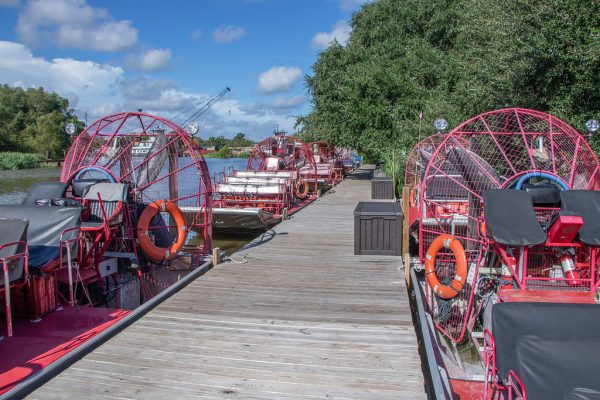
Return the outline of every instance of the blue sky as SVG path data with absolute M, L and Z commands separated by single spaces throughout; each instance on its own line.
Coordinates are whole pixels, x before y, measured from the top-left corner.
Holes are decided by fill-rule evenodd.
M 308 113 L 310 106 L 303 80 L 318 55 L 335 38 L 343 44 L 349 35 L 348 21 L 366 0 L 240 0 L 188 1 L 182 0 L 118 1 L 68 0 L 0 0 L 0 83 L 25 87 L 43 86 L 68 98 L 81 119 L 87 113 L 89 122 L 105 114 L 142 108 L 146 111 L 171 118 L 228 85 L 233 91 L 199 119 L 201 136 L 219 135 L 232 136 L 240 130 L 255 140 L 267 136 L 276 128 L 292 130 L 295 115 Z

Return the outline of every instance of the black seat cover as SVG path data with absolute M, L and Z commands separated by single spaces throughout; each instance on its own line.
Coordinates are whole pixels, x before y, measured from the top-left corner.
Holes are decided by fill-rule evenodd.
M 556 185 L 545 183 L 538 183 L 536 184 L 526 184 L 522 186 L 524 190 L 531 195 L 534 206 L 557 207 L 560 205 L 560 189 Z
M 600 246 L 600 192 L 588 190 L 571 190 L 560 192 L 561 200 L 561 209 L 574 212 L 583 217 L 584 223 L 579 232 L 579 240 L 583 243 L 593 246 Z
M 516 366 L 515 371 L 525 386 L 528 400 L 567 399 L 575 393 L 588 395 L 579 399 L 590 398 L 590 394 L 600 391 L 600 380 L 598 376 L 598 369 L 600 357 L 600 337 L 567 337 L 545 338 L 537 336 L 523 336 L 517 340 L 516 351 Z M 597 332 L 588 332 L 591 336 Z
M 516 353 L 517 341 L 523 336 L 535 336 L 543 338 L 578 338 L 597 337 L 600 330 L 600 306 L 595 304 L 506 302 L 495 304 L 492 308 L 492 332 L 495 337 L 497 365 L 499 377 L 502 381 L 506 382 L 508 370 L 515 370 L 518 374 L 517 367 Z
M 28 221 L 24 219 L 0 218 L 0 246 L 19 241 L 27 241 L 27 235 Z M 9 283 L 19 279 L 23 276 L 24 269 L 23 260 L 17 260 L 19 261 L 7 262 L 9 269 Z M 0 250 L 0 258 L 8 257 L 25 251 L 25 246 L 7 246 Z M 2 266 L 0 263 L 0 287 L 4 287 L 4 278 Z
M 29 255 L 28 261 L 30 269 L 42 267 L 49 262 L 59 257 L 61 233 L 65 230 L 80 227 L 81 223 L 81 207 L 48 207 L 32 206 L 10 205 L 0 205 L 0 218 L 16 218 L 29 220 L 27 236 Z M 64 239 L 70 239 L 77 236 L 77 232 L 71 231 L 65 235 Z
M 489 236 L 498 243 L 504 245 L 518 247 L 524 247 L 542 244 L 546 241 L 546 236 L 537 219 L 533 206 L 531 196 L 527 193 L 523 191 L 508 189 L 496 189 L 483 192 L 486 230 Z
M 87 192 L 89 188 L 97 183 L 106 182 L 111 182 L 107 179 L 93 178 L 85 179 L 74 180 L 72 183 L 72 192 L 74 196 L 79 197 L 83 197 Z
M 67 185 L 66 183 L 53 181 L 46 182 L 40 182 L 33 185 L 29 189 L 25 198 L 20 204 L 30 206 L 36 205 L 36 200 L 41 199 L 49 199 L 60 198 L 64 197 Z

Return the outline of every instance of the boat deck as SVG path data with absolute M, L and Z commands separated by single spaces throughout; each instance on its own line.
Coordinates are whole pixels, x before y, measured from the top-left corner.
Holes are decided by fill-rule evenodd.
M 231 261 L 215 267 L 30 395 L 34 399 L 110 398 L 179 399 L 299 399 L 322 398 L 369 399 L 426 399 L 421 365 L 400 258 L 384 256 L 353 256 L 353 211 L 359 201 L 370 201 L 370 180 L 349 178 L 307 207 L 234 254 Z

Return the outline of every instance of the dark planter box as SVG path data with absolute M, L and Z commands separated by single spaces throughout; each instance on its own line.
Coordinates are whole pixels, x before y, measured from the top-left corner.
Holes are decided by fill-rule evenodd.
M 386 178 L 373 178 L 371 181 L 371 199 L 394 199 L 394 191 L 392 179 Z
M 402 243 L 402 211 L 399 203 L 395 202 L 360 202 L 354 212 L 354 255 L 389 255 L 400 256 Z

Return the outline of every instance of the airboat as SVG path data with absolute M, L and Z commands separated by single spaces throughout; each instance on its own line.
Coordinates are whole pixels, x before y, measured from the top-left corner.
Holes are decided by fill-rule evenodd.
M 318 196 L 319 182 L 328 182 L 335 170 L 330 163 L 324 162 L 309 146 L 293 136 L 288 136 L 283 132 L 276 132 L 273 136 L 265 139 L 255 145 L 250 154 L 246 170 L 229 169 L 216 174 L 214 180 L 215 207 L 213 209 L 213 227 L 214 231 L 237 232 L 259 231 L 267 229 L 311 202 Z
M 568 124 L 549 114 L 525 109 L 510 108 L 484 113 L 460 124 L 448 134 L 441 133 L 428 137 L 416 145 L 408 156 L 405 175 L 404 210 L 410 242 L 410 281 L 415 290 L 417 307 L 434 399 L 600 399 L 600 380 L 596 377 L 600 355 L 599 255 L 600 243 L 600 167 L 597 157 L 583 136 Z
M 199 266 L 211 249 L 212 189 L 208 168 L 200 150 L 188 132 L 170 120 L 140 112 L 125 112 L 104 117 L 89 126 L 76 137 L 65 159 L 59 182 L 44 182 L 33 186 L 21 205 L 0 205 L 0 262 L 3 268 L 2 289 L 6 321 L 3 338 L 0 342 L 0 392 L 5 392 L 22 380 L 40 371 L 92 337 L 124 318 L 129 312 Z

